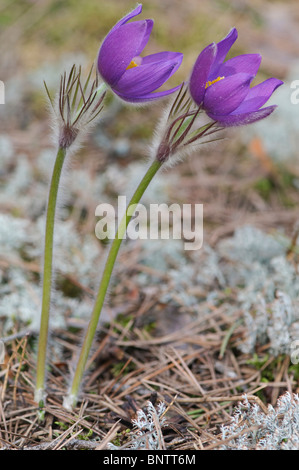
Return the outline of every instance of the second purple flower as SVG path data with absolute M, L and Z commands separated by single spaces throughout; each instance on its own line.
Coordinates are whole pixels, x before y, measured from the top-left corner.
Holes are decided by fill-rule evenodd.
M 98 54 L 98 70 L 103 80 L 112 90 L 117 95 L 123 100 L 134 103 L 156 100 L 172 93 L 180 87 L 176 87 L 165 91 L 156 92 L 176 71 L 181 64 L 183 58 L 183 54 L 174 52 L 162 52 L 142 57 L 140 55 L 148 42 L 153 26 L 153 21 L 149 19 L 132 22 L 127 22 L 142 12 L 142 6 L 140 3 L 136 8 L 117 23 L 110 31 L 104 40 Z
M 243 125 L 257 121 L 266 117 L 273 112 L 276 106 L 261 107 L 266 103 L 273 93 L 284 82 L 275 78 L 270 78 L 253 87 L 249 87 L 259 68 L 262 57 L 258 54 L 247 54 L 236 56 L 224 62 L 226 56 L 238 36 L 237 30 L 233 28 L 225 38 L 217 44 L 213 43 L 208 46 L 199 54 L 192 71 L 189 84 L 190 93 L 196 104 L 204 109 L 210 118 L 225 127 Z

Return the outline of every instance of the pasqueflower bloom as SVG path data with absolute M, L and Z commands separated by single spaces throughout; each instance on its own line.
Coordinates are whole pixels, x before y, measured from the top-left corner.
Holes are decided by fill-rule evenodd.
M 174 52 L 162 52 L 149 55 L 141 58 L 140 55 L 148 42 L 153 26 L 153 21 L 149 19 L 131 22 L 127 22 L 142 12 L 142 6 L 140 3 L 136 8 L 117 23 L 110 31 L 104 40 L 100 48 L 98 56 L 98 70 L 103 80 L 112 90 L 116 94 L 125 101 L 132 102 L 144 102 L 159 99 L 176 91 L 180 87 L 177 87 L 164 91 L 152 93 L 162 86 L 175 72 L 179 67 L 183 58 L 183 54 Z
M 206 47 L 199 55 L 194 65 L 189 82 L 190 93 L 196 104 L 204 109 L 210 118 L 225 127 L 243 125 L 257 121 L 266 117 L 274 111 L 275 105 L 262 108 L 274 92 L 283 82 L 275 78 L 270 78 L 255 86 L 250 87 L 252 81 L 256 75 L 261 62 L 261 56 L 257 54 L 247 54 L 234 57 L 224 62 L 226 55 L 239 35 L 234 27 L 225 38 L 217 44 L 213 43 Z

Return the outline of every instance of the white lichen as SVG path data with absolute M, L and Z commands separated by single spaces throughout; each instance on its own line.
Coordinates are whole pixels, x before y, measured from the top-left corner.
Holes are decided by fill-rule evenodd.
M 230 424 L 222 427 L 222 439 L 228 439 L 228 442 L 222 446 L 222 450 L 299 450 L 299 396 L 287 392 L 278 399 L 276 407 L 268 405 L 267 414 L 256 404 L 251 404 L 248 400 L 245 394 L 244 401 L 237 406 L 235 410 Z
M 162 450 L 161 443 L 161 428 L 167 426 L 165 415 L 167 408 L 163 402 L 158 403 L 157 408 L 151 403 L 153 402 L 148 401 L 146 410 L 139 409 L 136 414 L 136 419 L 132 419 L 132 423 L 134 427 L 133 431 L 130 434 L 130 444 L 125 446 L 126 449 L 135 450 Z M 112 450 L 119 450 L 119 447 L 111 443 L 107 446 Z

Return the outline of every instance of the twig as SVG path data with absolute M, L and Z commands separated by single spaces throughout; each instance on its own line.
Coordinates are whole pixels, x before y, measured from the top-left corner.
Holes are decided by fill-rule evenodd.
M 33 330 L 27 329 L 25 329 L 5 337 L 0 338 L 0 342 L 1 341 L 6 344 L 7 343 L 9 343 L 17 339 L 25 337 L 28 337 L 32 335 L 34 335 L 37 333 Z
M 229 396 L 207 397 L 203 397 L 195 398 L 197 397 L 183 398 L 179 398 L 178 397 L 177 402 L 182 403 L 191 403 L 189 402 L 196 403 L 213 402 L 238 401 L 242 401 L 244 400 L 244 396 L 236 395 L 238 396 Z M 260 398 L 254 395 L 246 395 L 246 396 L 249 401 L 253 401 L 257 403 L 264 412 L 266 414 L 268 414 L 268 410 L 264 403 L 262 402 Z
M 67 449 L 80 450 L 92 450 L 96 449 L 99 444 L 99 441 L 91 440 L 84 440 L 73 438 L 72 438 L 62 445 Z M 54 441 L 50 442 L 43 442 L 43 443 L 31 446 L 27 446 L 22 449 L 25 450 L 52 450 L 54 446 Z
M 98 444 L 95 448 L 95 450 L 102 450 L 107 449 L 108 444 L 114 439 L 121 426 L 120 427 L 119 422 L 118 422 L 114 424 L 100 444 L 98 442 Z
M 219 359 L 222 359 L 224 355 L 226 349 L 230 338 L 237 327 L 241 325 L 243 323 L 243 319 L 240 319 L 234 323 L 233 324 L 229 329 L 226 334 L 223 340 L 220 351 L 219 355 Z

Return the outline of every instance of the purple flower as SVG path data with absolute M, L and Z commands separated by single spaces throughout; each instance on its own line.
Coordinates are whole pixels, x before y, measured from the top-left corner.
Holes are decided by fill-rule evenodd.
M 226 127 L 248 124 L 264 118 L 273 112 L 276 105 L 261 108 L 268 100 L 277 87 L 283 84 L 281 80 L 270 78 L 253 87 L 249 87 L 260 66 L 261 58 L 260 54 L 247 54 L 234 57 L 224 62 L 226 55 L 239 35 L 234 27 L 225 38 L 217 44 L 213 43 L 208 46 L 201 52 L 196 61 L 191 74 L 189 85 L 190 94 L 197 105 L 202 107 L 211 119 Z
M 172 52 L 162 52 L 154 54 L 141 58 L 140 55 L 148 42 L 153 26 L 153 21 L 149 19 L 132 22 L 128 23 L 129 20 L 141 13 L 143 5 L 139 4 L 136 8 L 117 23 L 110 31 L 104 40 L 100 48 L 98 56 L 98 70 L 103 80 L 112 90 L 116 94 L 125 101 L 132 102 L 144 102 L 158 99 L 176 91 L 180 86 L 168 90 L 152 93 L 162 86 L 175 72 L 181 64 L 184 54 Z

